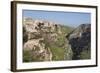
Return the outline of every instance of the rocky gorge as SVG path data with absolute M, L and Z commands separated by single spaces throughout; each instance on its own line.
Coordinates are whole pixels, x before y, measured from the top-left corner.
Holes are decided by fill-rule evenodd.
M 30 18 L 24 18 L 23 23 L 23 62 L 27 62 L 44 61 L 55 61 L 68 60 L 85 59 L 89 59 L 90 57 L 90 44 L 91 40 L 90 42 L 91 34 L 91 27 L 90 29 L 91 25 L 89 24 L 82 24 L 76 28 L 71 28 L 71 27 L 60 24 L 54 22 L 43 20 L 37 20 Z M 84 56 L 85 55 L 87 56 Z

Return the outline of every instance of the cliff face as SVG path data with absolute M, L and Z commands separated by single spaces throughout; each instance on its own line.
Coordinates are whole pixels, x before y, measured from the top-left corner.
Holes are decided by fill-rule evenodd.
M 90 59 L 90 50 L 91 46 L 90 48 L 91 44 L 90 46 L 91 42 L 91 25 L 89 24 L 83 24 L 81 25 L 75 29 L 66 36 L 68 40 L 70 45 L 71 45 L 71 48 L 73 52 L 73 58 L 71 58 L 76 60 L 77 59 Z

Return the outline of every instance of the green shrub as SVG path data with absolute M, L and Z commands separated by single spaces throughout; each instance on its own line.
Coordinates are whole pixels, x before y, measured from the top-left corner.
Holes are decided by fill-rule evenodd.
M 82 51 L 80 55 L 80 59 L 90 59 L 91 58 L 91 54 L 90 50 L 86 50 Z

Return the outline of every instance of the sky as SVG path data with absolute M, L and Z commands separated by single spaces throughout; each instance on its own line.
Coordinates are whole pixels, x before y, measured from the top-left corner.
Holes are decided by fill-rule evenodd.
M 90 24 L 91 22 L 91 14 L 90 13 L 86 13 L 80 12 L 82 13 L 78 12 L 68 12 L 54 11 L 47 11 L 33 10 L 23 10 L 23 17 L 30 17 L 34 19 L 45 20 L 54 22 L 65 25 L 76 27 L 80 25 L 81 24 L 87 23 Z

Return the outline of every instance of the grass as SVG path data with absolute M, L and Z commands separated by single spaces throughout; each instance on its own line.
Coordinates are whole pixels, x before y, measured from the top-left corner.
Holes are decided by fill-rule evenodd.
M 65 50 L 66 49 L 55 46 L 51 46 L 51 48 L 50 49 L 53 55 L 53 60 L 57 60 L 55 61 L 60 60 L 64 60 L 64 52 Z
M 32 59 L 30 51 L 23 51 L 23 62 L 28 62 L 32 61 Z
M 86 50 L 82 51 L 80 55 L 80 59 L 90 59 L 91 58 L 91 54 L 90 50 Z
M 29 51 L 25 50 L 24 52 L 23 50 L 23 62 L 39 62 L 44 60 L 40 60 L 40 58 L 35 55 L 33 57 L 32 52 L 34 51 Z
M 62 34 L 58 34 L 57 39 L 58 40 L 54 43 L 50 42 L 52 43 L 46 43 L 47 45 L 47 47 L 49 47 L 53 55 L 53 60 L 55 61 L 64 60 L 65 48 L 66 48 L 65 45 L 66 44 L 68 43 L 64 43 L 67 41 L 65 35 L 66 37 L 66 33 L 67 34 L 73 29 L 68 28 L 70 27 L 65 26 L 61 26 L 61 30 Z

